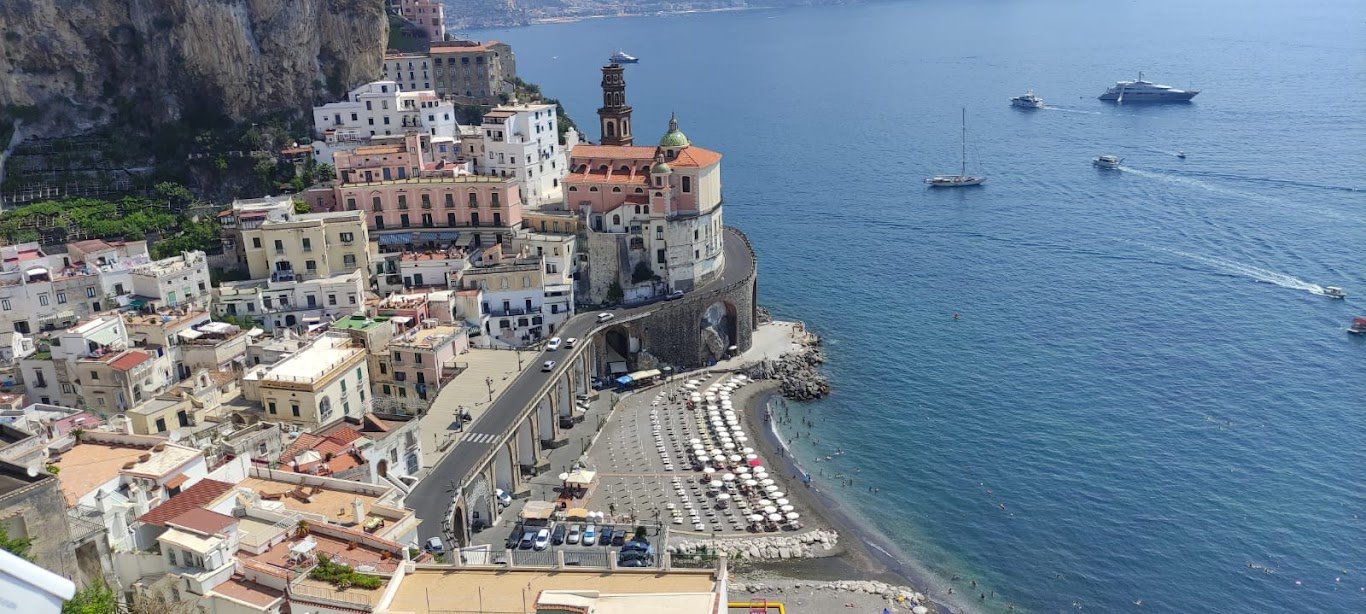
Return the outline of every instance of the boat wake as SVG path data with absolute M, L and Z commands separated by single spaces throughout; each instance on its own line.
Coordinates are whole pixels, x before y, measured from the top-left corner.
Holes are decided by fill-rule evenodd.
M 1366 188 L 1283 179 L 1203 171 L 1181 170 L 1171 170 L 1173 174 L 1208 177 L 1263 184 L 1317 189 L 1348 192 L 1366 192 Z
M 1325 290 L 1323 286 L 1302 280 L 1291 275 L 1254 266 L 1215 256 L 1205 256 L 1168 248 L 1156 248 L 1158 250 L 1199 262 L 1213 267 L 1227 274 L 1250 278 L 1262 283 L 1266 283 L 1289 289 L 1298 290 L 1321 296 L 1325 295 Z
M 1045 110 L 1058 111 L 1083 114 L 1101 115 L 1102 114 L 1098 111 L 1075 109 L 1044 104 L 1046 105 L 1041 109 Z

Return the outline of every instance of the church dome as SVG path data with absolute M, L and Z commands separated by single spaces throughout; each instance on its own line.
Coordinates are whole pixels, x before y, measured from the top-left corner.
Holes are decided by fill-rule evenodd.
M 650 170 L 652 174 L 668 174 L 672 172 L 671 167 L 661 159 L 659 159 L 651 166 Z
M 671 116 L 668 132 L 660 139 L 659 146 L 665 148 L 685 148 L 691 145 L 686 135 L 679 130 L 676 116 Z

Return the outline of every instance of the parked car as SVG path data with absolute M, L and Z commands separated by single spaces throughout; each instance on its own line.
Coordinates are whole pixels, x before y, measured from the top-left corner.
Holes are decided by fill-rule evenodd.
M 646 553 L 637 551 L 623 551 L 618 556 L 618 566 L 625 567 L 648 567 L 652 565 L 652 556 Z
M 566 543 L 571 544 L 579 544 L 582 533 L 582 527 L 578 524 L 574 524 L 570 526 L 566 539 Z
M 445 550 L 444 545 L 440 537 L 431 537 L 424 545 L 424 550 L 433 554 L 444 554 Z
M 522 549 L 530 549 L 533 547 L 536 536 L 536 532 L 533 530 L 526 530 L 523 534 L 519 547 Z
M 582 541 L 583 545 L 592 545 L 596 543 L 597 534 L 595 525 L 591 523 L 588 523 L 585 528 L 582 535 Z
M 566 339 L 564 344 L 566 348 L 573 348 L 577 343 L 579 339 L 571 337 Z
M 622 552 L 634 552 L 649 553 L 652 549 L 650 545 L 646 542 L 631 540 L 623 544 L 622 548 Z
M 523 533 L 523 526 L 521 522 L 517 522 L 509 534 L 505 544 L 505 549 L 512 549 L 517 548 Z
M 681 290 L 676 290 L 671 292 L 666 296 L 666 300 L 672 301 L 683 298 L 686 294 Z
M 543 365 L 541 370 L 544 372 L 549 372 L 553 370 L 556 364 L 556 362 L 552 360 L 548 360 L 550 361 L 545 361 Z
M 548 351 L 553 351 L 557 350 L 561 347 L 562 341 L 559 337 L 553 337 L 546 343 L 545 350 Z
M 495 497 L 500 505 L 504 507 L 509 506 L 512 502 L 512 498 L 508 493 L 501 489 L 495 489 Z
M 566 526 L 563 524 L 557 524 L 553 532 L 551 537 L 553 545 L 560 545 L 564 543 L 566 538 L 567 530 Z
M 614 314 L 606 312 L 604 312 L 597 315 L 597 322 L 601 323 L 606 322 L 614 318 Z
M 624 545 L 626 538 L 626 532 L 627 531 L 623 530 L 615 533 L 612 537 L 611 545 L 616 547 L 620 547 Z
M 539 551 L 544 550 L 548 547 L 551 533 L 550 530 L 546 528 L 542 528 L 536 533 L 534 541 L 534 549 Z
M 609 526 L 603 526 L 601 529 L 601 534 L 598 541 L 599 545 L 610 545 L 613 538 L 613 527 Z

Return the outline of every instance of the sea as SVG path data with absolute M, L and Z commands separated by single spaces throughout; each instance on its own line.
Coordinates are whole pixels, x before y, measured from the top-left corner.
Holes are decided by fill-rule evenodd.
M 760 256 L 759 301 L 781 319 L 800 319 L 823 337 L 834 393 L 822 401 L 794 405 L 784 435 L 820 485 L 849 502 L 870 536 L 926 577 L 931 591 L 979 611 L 1366 612 L 1366 338 L 1345 332 L 1353 316 L 1366 316 L 1366 5 L 1359 0 L 915 0 L 818 7 L 604 19 L 461 34 L 513 44 L 519 74 L 559 99 L 591 140 L 598 138 L 599 67 L 619 48 L 641 59 L 625 71 L 638 145 L 663 135 L 672 112 L 694 144 L 723 152 L 725 220 L 747 232 Z M 1141 72 L 1149 80 L 1202 91 L 1191 104 L 1119 106 L 1096 99 L 1108 86 Z M 968 171 L 988 176 L 982 187 L 932 191 L 923 178 L 958 171 L 964 111 Z M 1032 87 L 1048 108 L 1031 111 L 1012 108 L 1008 100 Z M 1124 157 L 1120 171 L 1092 167 L 1100 153 Z M 1324 286 L 1344 287 L 1347 300 L 1325 298 Z

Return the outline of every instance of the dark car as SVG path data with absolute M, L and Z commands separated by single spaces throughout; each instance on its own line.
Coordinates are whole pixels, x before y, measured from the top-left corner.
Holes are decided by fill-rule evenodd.
M 520 541 L 519 549 L 531 549 L 535 542 L 537 534 L 535 530 L 529 529 L 524 531 L 523 535 Z
M 625 567 L 648 567 L 652 565 L 652 557 L 647 553 L 636 551 L 626 551 L 618 554 L 618 566 Z
M 561 523 L 556 526 L 552 534 L 552 543 L 556 545 L 560 545 L 564 543 L 567 531 L 566 525 Z
M 611 545 L 619 547 L 625 543 L 626 537 L 626 533 L 624 530 L 616 533 L 612 536 Z
M 523 535 L 523 526 L 521 522 L 515 524 L 508 537 L 505 544 L 505 549 L 513 549 L 517 548 Z
M 601 533 L 598 540 L 598 545 L 610 545 L 613 538 L 613 528 L 610 526 L 602 526 L 600 529 Z

